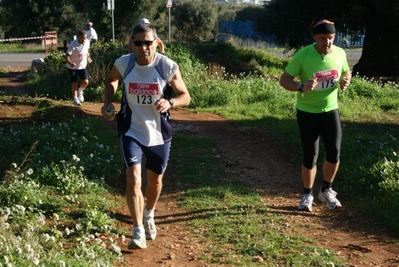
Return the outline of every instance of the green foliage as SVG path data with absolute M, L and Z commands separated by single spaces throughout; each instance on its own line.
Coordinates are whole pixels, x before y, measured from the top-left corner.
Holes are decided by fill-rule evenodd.
M 4 184 L 0 185 L 0 216 L 20 225 L 11 224 L 9 229 L 0 228 L 0 234 L 6 242 L 0 243 L 0 252 L 9 257 L 16 265 L 27 266 L 36 254 L 46 253 L 46 262 L 61 260 L 73 265 L 77 260 L 69 255 L 79 255 L 93 265 L 94 259 L 85 258 L 89 254 L 96 255 L 96 263 L 109 260 L 110 255 L 121 255 L 116 246 L 112 252 L 95 245 L 93 232 L 115 233 L 113 220 L 109 218 L 108 208 L 111 204 L 101 198 L 105 194 L 103 182 L 121 175 L 120 167 L 113 155 L 118 155 L 112 137 L 99 135 L 97 119 L 82 120 L 79 114 L 69 109 L 64 113 L 53 103 L 39 102 L 35 104 L 26 100 L 26 104 L 39 108 L 39 119 L 33 125 L 21 122 L 0 129 L 0 144 L 7 155 L 0 155 L 0 168 L 5 175 Z M 334 258 L 334 254 L 323 249 L 312 247 L 312 241 L 300 235 L 282 235 L 281 226 L 292 233 L 296 232 L 266 209 L 256 192 L 225 172 L 226 163 L 214 155 L 218 145 L 201 137 L 177 134 L 174 138 L 175 151 L 171 156 L 171 163 L 176 162 L 176 172 L 189 189 L 182 193 L 180 202 L 189 208 L 194 208 L 198 218 L 190 223 L 198 237 L 214 244 L 203 258 L 212 264 L 251 265 L 253 256 L 261 255 L 267 261 L 289 266 L 328 265 L 342 266 L 340 261 Z M 292 160 L 300 164 L 301 153 L 295 117 L 295 94 L 280 88 L 276 73 L 282 73 L 285 63 L 259 50 L 240 49 L 228 44 L 171 44 L 166 50 L 180 65 L 183 76 L 191 95 L 193 111 L 211 111 L 242 122 L 243 125 L 257 127 L 275 136 L 283 143 L 291 148 Z M 399 232 L 397 223 L 399 162 L 396 154 L 399 150 L 397 122 L 399 92 L 397 84 L 380 82 L 354 77 L 349 88 L 343 92 L 338 93 L 344 137 L 341 154 L 341 165 L 334 186 L 345 199 L 345 203 L 360 212 L 367 212 L 378 218 L 394 232 Z M 24 245 L 19 243 L 20 237 L 31 242 L 35 255 L 19 257 L 13 251 Z M 98 47 L 97 58 L 106 57 L 115 49 Z M 52 222 L 50 229 L 43 230 L 44 226 L 39 223 L 45 219 Z M 227 251 L 234 251 L 234 262 L 225 256 Z M 73 251 L 58 246 L 66 241 Z M 233 68 L 231 62 L 237 63 L 236 58 L 240 60 L 240 65 Z M 43 117 L 52 113 L 52 120 L 46 121 Z M 63 211 L 71 209 L 77 206 L 72 215 Z M 92 203 L 100 203 L 106 205 L 95 207 Z M 4 263 L 4 258 L 0 258 L 0 263 Z
M 307 1 L 285 0 L 273 1 L 264 6 L 264 14 L 256 18 L 256 30 L 260 33 L 272 37 L 279 47 L 285 47 L 289 50 L 297 50 L 302 47 L 313 43 L 312 28 L 319 20 L 326 19 L 334 22 L 337 32 L 337 36 L 346 37 L 349 33 L 354 41 L 364 37 L 368 41 L 364 43 L 363 53 L 361 60 L 353 67 L 353 72 L 361 76 L 372 77 L 378 77 L 383 76 L 387 77 L 396 76 L 399 63 L 392 55 L 397 55 L 397 46 L 393 43 L 397 40 L 392 37 L 399 33 L 399 27 L 397 11 L 399 10 L 399 2 L 394 0 L 356 1 L 349 2 L 344 0 L 330 1 L 325 1 L 311 0 Z M 293 23 L 289 18 L 296 18 L 304 10 L 313 15 L 298 19 Z M 380 25 L 387 25 L 382 31 Z
M 69 42 L 79 29 L 83 29 L 85 21 L 93 21 L 93 28 L 97 31 L 100 42 L 109 42 L 115 33 L 115 39 L 125 42 L 130 34 L 133 27 L 144 16 L 146 17 L 159 28 L 161 32 L 165 32 L 165 13 L 166 15 L 165 1 L 161 0 L 154 1 L 146 0 L 133 1 L 125 0 L 121 0 L 115 3 L 114 16 L 114 28 L 112 28 L 112 14 L 107 8 L 107 1 L 100 2 L 96 0 L 78 1 L 73 1 L 65 0 L 54 3 L 48 0 L 16 1 L 3 0 L 0 4 L 0 26 L 6 33 L 6 37 L 30 37 L 43 36 L 46 31 L 57 31 L 58 38 L 60 43 L 65 40 Z M 24 24 L 24 28 L 19 26 Z
M 217 8 L 215 2 L 212 0 L 198 0 L 196 1 L 186 0 L 175 1 L 174 8 L 173 24 L 177 26 L 174 31 L 175 39 L 182 40 L 208 40 L 213 38 L 217 32 Z
M 236 13 L 236 20 L 241 21 L 248 21 L 248 20 L 252 21 L 256 19 L 257 18 L 261 18 L 263 14 L 263 9 L 261 5 L 245 4 L 241 5 L 240 4 L 240 8 Z
M 239 178 L 239 169 L 229 165 L 229 172 L 225 171 L 223 159 L 214 157 L 218 149 L 218 145 L 207 139 L 201 137 L 179 134 L 174 137 L 175 152 L 171 156 L 171 161 L 179 160 L 176 169 L 181 181 L 186 184 L 187 189 L 181 196 L 179 201 L 182 206 L 195 211 L 195 218 L 190 220 L 189 227 L 198 239 L 209 244 L 207 252 L 200 257 L 212 265 L 241 266 L 255 266 L 254 257 L 262 258 L 268 267 L 271 264 L 285 266 L 326 266 L 330 264 L 336 266 L 344 266 L 341 260 L 337 259 L 333 253 L 321 247 L 311 246 L 314 241 L 296 233 L 294 229 L 265 207 L 260 196 L 254 189 L 242 183 Z M 226 257 L 226 253 L 235 257 Z M 232 177 L 231 173 L 236 173 Z
M 115 231 L 115 221 L 109 216 L 108 212 L 98 208 L 97 206 L 91 207 L 89 204 L 87 208 L 85 211 L 85 215 L 81 222 L 82 228 L 80 228 L 80 225 L 76 226 L 77 230 L 84 230 L 83 233 L 87 231 L 88 232 L 90 232 L 94 234 L 97 232 L 109 233 L 113 231 Z
M 64 106 L 67 112 L 60 115 L 59 105 L 52 103 L 46 104 L 44 100 L 39 100 L 35 103 L 24 101 L 42 113 L 41 120 L 36 120 L 34 115 L 30 121 L 16 122 L 0 129 L 2 150 L 0 169 L 5 174 L 0 184 L 0 239 L 4 241 L 0 242 L 0 265 L 31 266 L 86 266 L 94 264 L 96 266 L 112 266 L 116 260 L 121 261 L 123 256 L 117 242 L 121 235 L 111 214 L 110 207 L 117 207 L 118 203 L 111 198 L 112 190 L 106 186 L 105 181 L 112 181 L 122 174 L 120 162 L 113 157 L 119 153 L 113 142 L 115 136 L 101 130 L 103 121 L 95 118 L 76 117 L 80 115 Z
M 17 42 L 1 42 L 0 45 L 0 53 L 42 53 L 45 51 L 44 50 L 41 44 L 37 42 L 26 42 L 21 41 Z
M 66 56 L 64 52 L 58 51 L 53 51 L 47 55 L 44 59 L 44 63 L 45 63 L 43 71 L 43 73 L 54 72 L 55 72 L 62 68 L 63 67 L 65 67 L 66 61 Z
M 0 14 L 1 18 L 0 25 L 9 37 L 30 37 L 43 36 L 46 31 L 57 31 L 59 38 L 66 39 L 68 34 L 70 39 L 72 37 L 70 29 L 76 29 L 75 25 L 79 25 L 80 14 L 75 12 L 75 8 L 71 5 L 70 1 L 61 1 L 53 2 L 49 0 L 41 0 L 25 1 L 2 1 L 1 5 Z M 25 25 L 22 28 L 21 25 Z
M 42 69 L 31 77 L 29 82 L 38 95 L 58 100 L 67 99 L 71 99 L 71 88 L 70 77 L 66 66 L 65 53 L 58 51 L 53 51 L 48 54 L 44 60 L 44 68 Z M 118 42 L 114 42 L 110 43 L 97 43 L 90 48 L 92 63 L 88 64 L 89 80 L 89 85 L 85 91 L 85 97 L 87 101 L 104 101 L 104 96 L 103 90 L 104 86 L 104 80 L 106 76 L 111 69 L 116 59 L 122 55 L 127 53 L 127 46 Z M 121 92 L 118 92 L 114 99 L 118 102 L 121 98 Z
M 85 93 L 85 98 L 87 95 L 87 99 L 93 101 L 103 101 L 103 90 L 100 89 L 104 87 L 104 80 L 106 76 L 112 68 L 115 61 L 118 58 L 122 55 L 127 54 L 127 46 L 122 43 L 118 42 L 112 42 L 110 43 L 105 43 L 103 44 L 97 43 L 91 46 L 90 50 L 90 54 L 92 59 L 92 63 L 88 64 L 87 68 L 89 73 L 89 85 L 88 89 Z
M 58 51 L 53 51 L 47 55 L 44 60 L 44 68 L 33 74 L 29 79 L 27 83 L 31 86 L 38 96 L 45 96 L 54 99 L 65 99 L 70 93 L 71 89 L 70 78 L 67 70 L 65 57 L 65 53 Z
M 399 180 L 398 176 L 399 170 L 399 161 L 397 157 L 396 151 L 392 156 L 393 158 L 389 160 L 385 158 L 381 160 L 374 165 L 371 170 L 371 174 L 377 179 L 377 183 L 380 188 L 383 195 L 390 197 L 395 197 L 395 198 L 399 196 Z
M 164 0 L 139 0 L 133 2 L 129 0 L 120 0 L 115 6 L 114 16 L 115 22 L 115 35 L 118 40 L 122 42 L 126 43 L 132 32 L 134 26 L 139 23 L 139 20 L 144 17 L 150 20 L 151 23 L 154 24 L 161 35 L 165 33 L 166 28 L 164 26 L 168 24 L 165 18 L 167 11 Z M 105 33 L 111 33 L 111 29 L 109 26 L 108 31 L 102 31 Z M 97 5 L 97 1 L 93 0 Z M 112 25 L 108 22 L 108 26 Z M 111 39 L 112 35 L 109 35 Z
M 38 203 L 43 197 L 41 194 L 42 190 L 41 185 L 32 180 L 29 179 L 29 176 L 25 174 L 21 174 L 19 178 L 13 177 L 13 181 L 7 184 L 7 186 L 0 186 L 0 196 L 2 196 L 0 200 L 1 206 L 5 207 L 6 206 L 18 205 L 27 206 L 33 206 Z M 31 173 L 33 170 L 28 170 L 27 174 Z M 28 177 L 28 179 L 24 179 L 25 175 Z

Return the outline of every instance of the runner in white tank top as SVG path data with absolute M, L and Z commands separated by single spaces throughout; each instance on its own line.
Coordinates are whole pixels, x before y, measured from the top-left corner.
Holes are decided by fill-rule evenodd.
M 132 238 L 128 244 L 128 249 L 141 249 L 146 248 L 146 239 L 154 240 L 157 232 L 154 220 L 155 207 L 161 193 L 163 176 L 168 160 L 172 135 L 172 125 L 168 109 L 186 106 L 190 103 L 190 95 L 183 80 L 179 69 L 176 63 L 164 56 L 157 53 L 156 48 L 159 41 L 154 27 L 149 23 L 135 25 L 132 36 L 133 48 L 134 53 L 117 59 L 112 69 L 105 79 L 105 102 L 101 110 L 105 119 L 111 119 L 114 108 L 112 101 L 120 79 L 124 80 L 124 88 L 121 109 L 118 114 L 118 130 L 121 141 L 121 149 L 126 169 L 126 179 L 127 183 L 126 198 L 133 224 Z M 147 177 L 146 204 L 141 189 L 142 182 L 141 171 L 142 155 L 144 154 L 146 158 Z M 172 97 L 172 90 L 176 96 Z

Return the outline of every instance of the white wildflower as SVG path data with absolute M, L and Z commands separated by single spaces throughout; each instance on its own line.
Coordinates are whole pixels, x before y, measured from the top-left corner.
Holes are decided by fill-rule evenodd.
M 53 212 L 53 216 L 54 220 L 58 221 L 60 219 L 58 214 L 54 213 Z
M 80 160 L 80 158 L 79 158 L 75 155 L 73 155 L 73 160 L 77 162 L 81 161 Z
M 45 235 L 44 233 L 44 236 L 45 240 L 43 240 L 47 243 L 50 239 L 50 235 L 46 233 Z
M 119 255 L 121 254 L 121 248 L 118 246 L 114 244 L 111 244 L 111 247 L 113 250 L 114 251 Z
M 27 172 L 28 175 L 31 175 L 33 173 L 33 169 L 31 168 L 29 168 Z
M 17 210 L 18 208 L 23 214 L 25 212 L 26 208 L 24 206 L 20 205 L 16 205 Z

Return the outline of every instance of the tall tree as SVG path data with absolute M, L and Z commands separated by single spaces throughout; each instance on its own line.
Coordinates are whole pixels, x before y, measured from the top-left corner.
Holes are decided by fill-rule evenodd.
M 345 0 L 326 1 L 314 0 L 272 0 L 267 6 L 265 4 L 263 18 L 256 22 L 256 27 L 259 32 L 266 34 L 272 35 L 277 43 L 285 45 L 290 49 L 297 49 L 312 42 L 311 30 L 311 26 L 321 19 L 328 19 L 335 22 L 336 28 L 340 33 L 365 34 L 362 56 L 357 64 L 353 67 L 353 73 L 368 77 L 379 76 L 399 76 L 399 44 L 396 40 L 396 37 L 399 33 L 399 1 L 395 0 L 353 0 L 349 1 Z
M 75 11 L 76 11 L 70 1 L 64 0 L 57 1 L 45 0 L 21 0 L 17 1 L 11 0 L 2 0 L 0 3 L 1 7 L 0 14 L 0 25 L 6 33 L 6 37 L 31 37 L 42 36 L 45 31 L 57 31 L 59 36 L 65 36 L 69 34 L 71 29 L 75 29 L 74 25 L 79 18 Z
M 0 26 L 5 33 L 5 37 L 26 37 L 39 36 L 43 35 L 45 31 L 57 31 L 60 40 L 71 40 L 78 30 L 84 28 L 85 21 L 92 21 L 93 25 L 99 36 L 99 40 L 107 41 L 112 39 L 112 13 L 107 7 L 107 0 L 61 0 L 57 1 L 47 0 L 0 0 Z M 130 35 L 134 26 L 139 22 L 140 18 L 146 17 L 158 28 L 164 29 L 166 24 L 165 17 L 162 13 L 166 13 L 166 0 L 114 0 L 114 28 L 115 38 L 122 41 Z
M 175 2 L 174 14 L 173 15 L 173 23 L 175 26 L 175 34 L 178 38 L 182 39 L 193 40 L 207 40 L 214 38 L 217 28 L 217 7 L 214 0 L 199 0 L 195 1 L 189 0 L 180 0 Z

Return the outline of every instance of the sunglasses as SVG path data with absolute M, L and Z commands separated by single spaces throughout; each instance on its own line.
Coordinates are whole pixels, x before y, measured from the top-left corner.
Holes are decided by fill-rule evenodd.
M 134 41 L 133 43 L 134 45 L 139 47 L 143 45 L 144 44 L 148 47 L 152 45 L 155 40 L 151 41 Z

